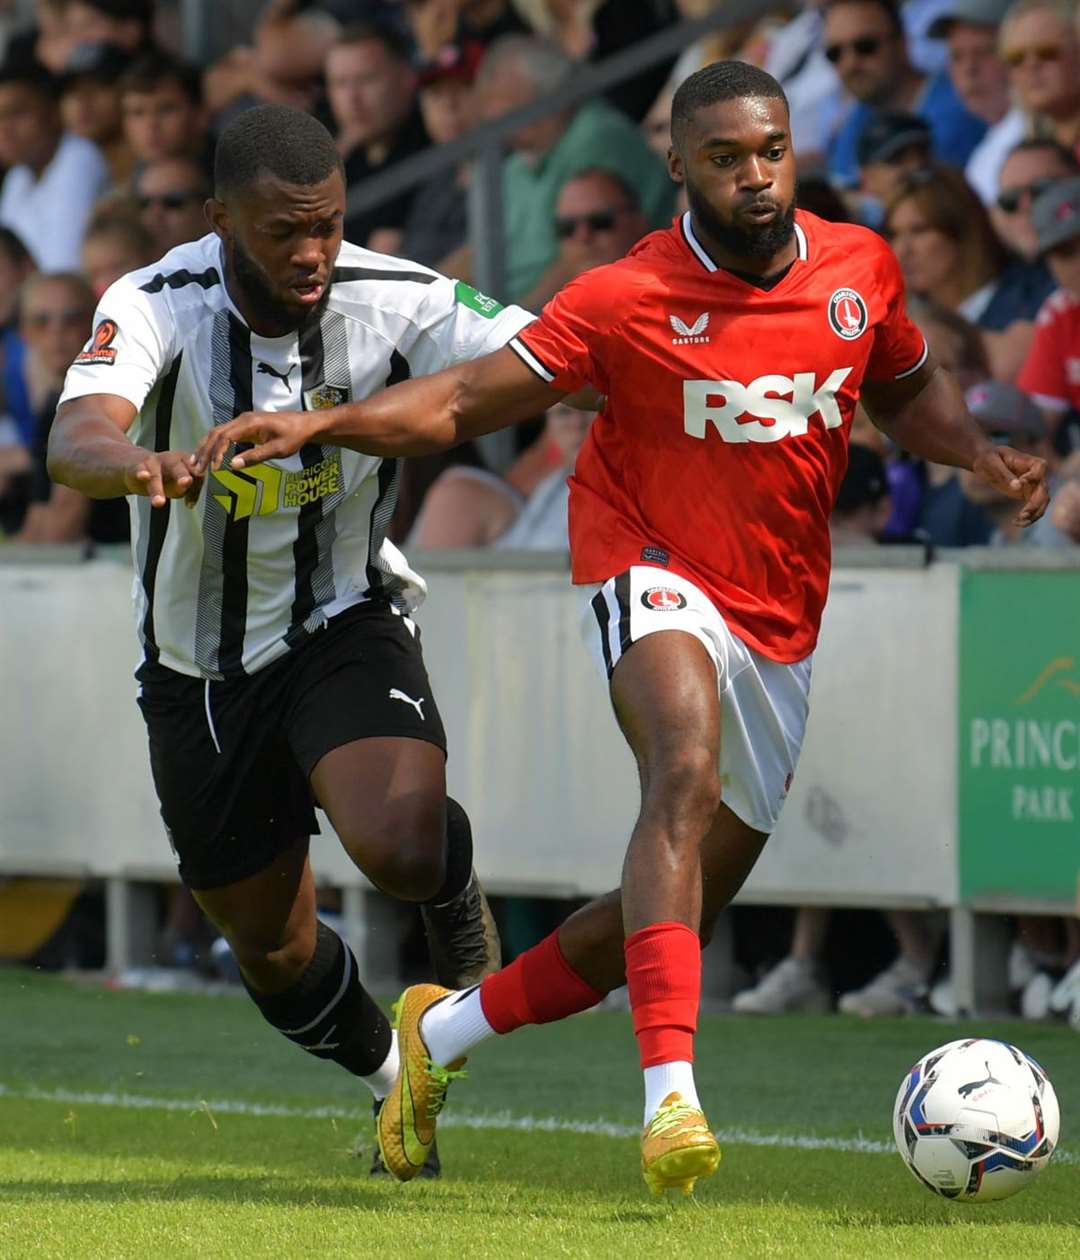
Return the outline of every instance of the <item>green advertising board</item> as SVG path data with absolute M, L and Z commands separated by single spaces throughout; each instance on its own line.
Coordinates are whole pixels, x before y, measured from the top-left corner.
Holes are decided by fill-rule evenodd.
M 959 789 L 960 891 L 963 898 L 1007 895 L 1071 901 L 1077 897 L 1080 866 L 1080 572 L 964 571 L 961 589 L 959 676 Z

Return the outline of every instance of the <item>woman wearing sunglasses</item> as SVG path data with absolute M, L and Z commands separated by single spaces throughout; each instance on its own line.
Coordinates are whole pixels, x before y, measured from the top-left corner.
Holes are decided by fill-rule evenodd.
M 1012 255 L 998 237 L 980 199 L 957 169 L 942 164 L 904 176 L 886 207 L 884 230 L 898 257 L 909 293 L 935 301 L 980 328 L 994 378 L 1013 380 L 1027 354 L 1038 309 L 1053 287 L 1045 271 Z

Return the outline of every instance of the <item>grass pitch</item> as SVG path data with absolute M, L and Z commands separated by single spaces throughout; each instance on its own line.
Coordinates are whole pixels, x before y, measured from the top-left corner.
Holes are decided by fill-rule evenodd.
M 486 1045 L 472 1055 L 470 1079 L 454 1087 L 440 1135 L 444 1180 L 400 1186 L 372 1180 L 349 1148 L 361 1130 L 370 1151 L 370 1106 L 365 1089 L 333 1066 L 312 1061 L 271 1032 L 244 999 L 114 993 L 20 971 L 0 972 L 0 1257 L 245 1257 L 600 1257 L 961 1257 L 1080 1256 L 1080 1154 L 1068 1144 L 1072 1117 L 1080 1112 L 1079 1038 L 1067 1029 L 1014 1023 L 959 1025 L 920 1019 L 866 1023 L 842 1018 L 704 1019 L 698 1042 L 698 1085 L 725 1147 L 720 1171 L 691 1201 L 651 1200 L 639 1179 L 634 1133 L 640 1118 L 640 1082 L 628 1017 L 601 1013 Z M 890 1110 L 901 1076 L 915 1058 L 938 1043 L 974 1033 L 1013 1039 L 1045 1064 L 1060 1097 L 1066 1140 L 1050 1168 L 1027 1192 L 1001 1203 L 966 1207 L 935 1198 L 916 1183 L 891 1149 Z

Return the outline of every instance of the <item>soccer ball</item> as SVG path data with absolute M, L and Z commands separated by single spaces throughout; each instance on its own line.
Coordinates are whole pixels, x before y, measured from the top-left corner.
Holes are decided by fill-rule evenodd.
M 912 1068 L 901 1083 L 894 1109 L 894 1134 L 898 1150 L 912 1174 L 930 1190 L 952 1200 L 983 1201 L 1007 1198 L 1029 1185 L 1048 1163 L 1058 1142 L 1060 1119 L 1057 1097 L 1041 1065 L 1009 1043 L 987 1039 L 965 1039 L 951 1042 L 928 1053 Z

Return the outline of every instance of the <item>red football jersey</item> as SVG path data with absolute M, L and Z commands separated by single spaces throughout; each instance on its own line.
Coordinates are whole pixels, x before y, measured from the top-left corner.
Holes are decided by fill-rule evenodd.
M 1047 410 L 1063 412 L 1069 408 L 1080 408 L 1080 300 L 1070 292 L 1060 289 L 1050 295 L 1043 304 L 1037 316 L 1034 336 L 1024 364 L 1015 383 Z
M 830 562 L 829 517 L 846 465 L 850 423 L 863 379 L 894 380 L 914 373 L 927 358 L 924 338 L 905 313 L 902 276 L 891 248 L 872 232 L 798 212 L 796 222 L 798 258 L 777 283 L 766 289 L 716 266 L 694 235 L 689 214 L 641 241 L 626 259 L 585 273 L 563 289 L 511 345 L 534 371 L 569 393 L 591 383 L 607 400 L 578 456 L 569 499 L 573 581 L 601 582 L 635 564 L 653 564 L 683 574 L 706 591 L 734 631 L 751 647 L 780 662 L 800 661 L 814 648 L 827 591 Z

